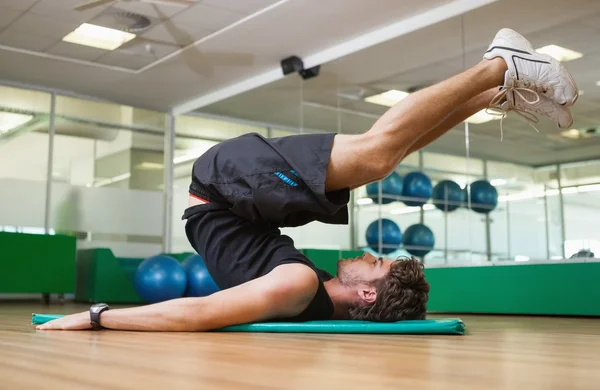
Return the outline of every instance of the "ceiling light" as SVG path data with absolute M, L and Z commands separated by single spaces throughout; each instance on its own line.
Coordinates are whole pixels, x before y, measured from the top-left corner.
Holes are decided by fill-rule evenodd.
M 413 213 L 416 212 L 420 211 L 420 207 L 404 207 L 400 208 L 394 209 L 390 211 L 390 214 L 396 215 Z
M 588 185 L 578 186 L 577 188 L 578 192 L 593 192 L 600 191 L 600 184 L 590 184 L 592 185 Z
M 99 180 L 93 185 L 96 187 L 100 187 L 119 182 L 129 179 L 131 177 L 131 173 L 126 173 L 124 174 L 118 175 L 111 178 Z
M 142 162 L 136 166 L 136 168 L 146 170 L 161 170 L 163 169 L 163 165 L 162 163 L 148 162 Z
M 546 54 L 554 58 L 559 61 L 564 62 L 580 58 L 584 55 L 578 52 L 555 45 L 548 45 L 543 47 L 536 49 L 537 53 Z
M 566 187 L 568 188 L 563 188 L 561 192 L 562 192 L 563 195 L 568 194 L 573 194 L 578 193 L 578 188 L 576 187 Z
M 481 110 L 475 114 L 470 117 L 466 119 L 466 122 L 474 124 L 479 124 L 488 122 L 493 120 L 497 120 L 501 118 L 503 116 L 501 115 L 496 115 L 487 113 L 486 110 Z
M 131 33 L 109 28 L 86 23 L 82 23 L 77 29 L 65 36 L 62 40 L 67 42 L 108 50 L 113 50 L 119 47 L 123 44 L 135 38 L 137 36 Z
M 369 198 L 359 198 L 356 203 L 359 205 L 366 205 L 371 204 L 373 203 L 373 199 Z
M 206 150 L 192 150 L 185 154 L 174 158 L 173 161 L 174 164 L 178 164 L 194 160 L 201 156 Z
M 370 96 L 365 98 L 365 101 L 370 103 L 375 104 L 391 107 L 393 106 L 408 96 L 410 94 L 407 92 L 396 90 L 390 90 L 380 94 Z
M 596 83 L 597 84 L 595 85 L 600 87 L 600 81 L 597 81 Z
M 490 184 L 494 186 L 502 186 L 507 184 L 507 180 L 503 179 L 494 179 L 490 181 Z
M 559 191 L 556 189 L 549 189 L 544 192 L 543 190 L 537 191 L 526 191 L 512 194 L 508 195 L 501 195 L 497 198 L 499 202 L 505 202 L 514 201 L 527 200 L 537 198 L 542 198 L 545 196 L 555 196 L 559 194 Z M 571 193 L 575 193 L 573 192 L 569 192 L 568 188 L 563 188 L 562 194 Z M 578 190 L 575 187 L 575 192 Z
M 6 133 L 20 126 L 25 124 L 30 121 L 34 117 L 32 115 L 20 114 L 18 113 L 0 112 L 0 134 Z
M 582 138 L 581 132 L 577 129 L 569 129 L 571 130 L 566 130 L 561 132 L 560 135 L 565 138 L 572 139 L 578 139 Z

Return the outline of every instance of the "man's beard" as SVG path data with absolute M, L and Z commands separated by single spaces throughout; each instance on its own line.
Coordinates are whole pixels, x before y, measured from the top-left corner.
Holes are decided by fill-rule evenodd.
M 337 277 L 341 285 L 347 287 L 352 287 L 360 284 L 364 282 L 361 278 L 349 271 L 348 273 L 345 261 L 339 261 L 337 265 Z

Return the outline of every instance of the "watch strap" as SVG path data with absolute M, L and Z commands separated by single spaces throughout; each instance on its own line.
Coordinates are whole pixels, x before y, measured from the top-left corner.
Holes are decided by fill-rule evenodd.
M 92 327 L 93 330 L 100 330 L 104 328 L 100 325 L 100 315 L 105 311 L 109 310 L 109 306 L 106 304 L 95 304 L 97 305 L 93 305 L 90 309 L 90 323 Z

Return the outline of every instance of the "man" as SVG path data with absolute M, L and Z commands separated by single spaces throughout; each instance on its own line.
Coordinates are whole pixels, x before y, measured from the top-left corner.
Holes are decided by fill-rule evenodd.
M 536 53 L 529 42 L 512 30 L 503 29 L 497 35 L 480 63 L 460 74 L 438 84 L 412 94 L 383 115 L 368 132 L 360 135 L 302 135 L 268 140 L 254 133 L 224 142 L 211 149 L 194 164 L 190 194 L 190 206 L 185 213 L 187 236 L 202 258 L 221 291 L 205 298 L 183 298 L 141 307 L 102 311 L 104 306 L 47 323 L 38 329 L 89 329 L 92 325 L 112 329 L 166 331 L 204 331 L 242 323 L 275 320 L 293 320 L 360 319 L 376 321 L 393 321 L 424 318 L 429 289 L 421 264 L 416 260 L 391 261 L 366 254 L 359 258 L 342 260 L 338 263 L 338 276 L 334 278 L 318 269 L 294 247 L 290 238 L 280 234 L 279 227 L 302 225 L 314 220 L 336 224 L 346 223 L 349 190 L 382 179 L 395 169 L 404 157 L 428 144 L 473 114 L 489 106 L 502 112 L 515 111 L 536 122 L 535 113 L 549 117 L 561 128 L 568 128 L 573 121 L 568 108 L 576 102 L 579 92 L 569 73 L 551 57 Z

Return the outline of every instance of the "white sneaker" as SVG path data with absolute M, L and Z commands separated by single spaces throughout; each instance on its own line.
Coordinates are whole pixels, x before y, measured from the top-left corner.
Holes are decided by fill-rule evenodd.
M 497 33 L 484 58 L 490 60 L 497 57 L 503 58 L 507 65 L 511 77 L 515 79 L 515 87 L 529 89 L 561 105 L 573 106 L 578 97 L 578 89 L 574 80 L 567 70 L 556 60 L 548 55 L 537 53 L 529 41 L 513 30 L 504 28 Z
M 569 128 L 573 123 L 573 117 L 568 107 L 558 104 L 544 96 L 541 96 L 532 89 L 515 87 L 516 79 L 508 70 L 505 74 L 505 84 L 500 90 L 490 103 L 491 114 L 496 114 L 492 111 L 498 111 L 501 116 L 501 138 L 503 138 L 503 132 L 502 121 L 508 112 L 514 112 L 522 116 L 535 130 L 539 132 L 535 126 L 539 121 L 536 114 L 548 117 L 560 128 Z

